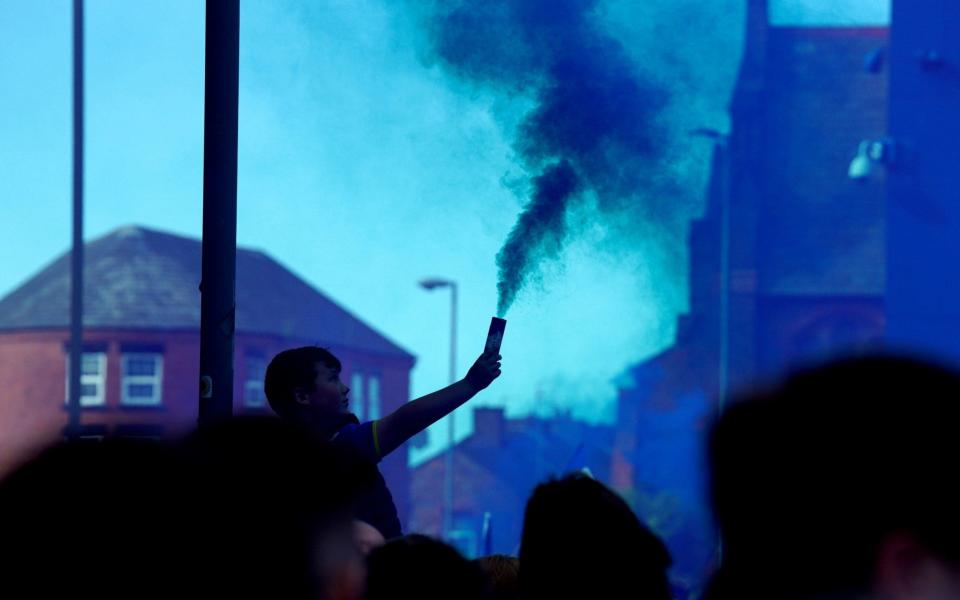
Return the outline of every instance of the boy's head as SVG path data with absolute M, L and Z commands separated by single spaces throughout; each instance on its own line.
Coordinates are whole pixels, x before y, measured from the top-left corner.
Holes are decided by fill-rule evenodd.
M 341 363 L 329 350 L 314 346 L 308 346 L 283 351 L 272 359 L 266 371 L 264 386 L 266 395 L 270 405 L 281 418 L 299 420 L 312 417 L 337 415 L 348 412 L 348 388 L 340 381 Z

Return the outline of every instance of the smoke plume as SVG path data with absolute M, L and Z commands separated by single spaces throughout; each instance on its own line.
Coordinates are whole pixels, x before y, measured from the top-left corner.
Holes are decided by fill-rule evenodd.
M 628 211 L 660 213 L 669 209 L 670 184 L 665 183 L 660 168 L 665 159 L 665 130 L 660 118 L 671 97 L 667 89 L 640 75 L 617 40 L 603 31 L 593 16 L 597 0 L 464 0 L 438 3 L 429 18 L 432 50 L 443 67 L 463 80 L 531 98 L 534 104 L 518 124 L 512 147 L 530 177 L 529 199 L 498 255 L 498 314 L 504 315 L 527 282 L 537 275 L 541 262 L 558 258 L 570 236 L 565 221 L 576 203 L 591 198 L 599 220 Z

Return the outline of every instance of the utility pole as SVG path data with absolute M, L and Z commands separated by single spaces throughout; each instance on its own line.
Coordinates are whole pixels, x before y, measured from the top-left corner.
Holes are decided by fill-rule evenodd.
M 717 414 L 722 413 L 727 399 L 729 384 L 729 318 L 730 242 L 730 206 L 731 182 L 730 136 L 715 129 L 701 127 L 690 132 L 694 136 L 706 138 L 713 142 L 714 152 L 713 166 L 715 175 L 720 179 L 719 190 L 719 209 L 720 245 L 718 321 L 718 373 Z
M 203 425 L 230 417 L 232 413 L 235 311 L 237 154 L 238 130 L 239 30 L 239 0 L 206 0 L 203 205 L 200 348 L 200 379 L 199 422 Z
M 452 411 L 448 416 L 448 447 L 444 457 L 443 501 L 442 520 L 442 538 L 450 543 L 450 534 L 453 528 L 454 481 L 455 457 L 455 417 Z M 429 291 L 439 288 L 450 288 L 451 294 L 450 345 L 449 368 L 449 383 L 453 385 L 457 381 L 456 361 L 458 286 L 455 281 L 438 278 L 431 278 L 420 281 L 420 286 Z
M 448 543 L 452 542 L 451 535 L 454 528 L 453 517 L 454 512 L 455 462 L 455 452 L 456 448 L 455 435 L 455 411 L 448 414 L 448 449 L 445 456 L 444 507 L 443 516 L 444 538 Z M 457 381 L 456 364 L 456 346 L 458 293 L 457 284 L 451 281 L 450 285 L 451 293 L 451 320 L 450 343 L 449 382 L 451 385 Z
M 71 274 L 69 363 L 68 374 L 68 425 L 65 433 L 68 439 L 75 439 L 80 434 L 81 400 L 82 393 L 81 384 L 83 322 L 83 184 L 84 154 L 84 5 L 83 0 L 73 0 L 73 119 L 72 228 Z

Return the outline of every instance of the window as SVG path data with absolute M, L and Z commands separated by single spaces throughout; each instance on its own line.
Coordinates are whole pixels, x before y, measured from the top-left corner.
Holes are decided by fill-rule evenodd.
M 358 372 L 354 372 L 351 376 L 350 391 L 351 406 L 354 413 L 362 423 L 365 417 L 365 399 L 362 373 Z
M 260 408 L 266 406 L 267 401 L 264 391 L 264 379 L 266 367 L 266 361 L 262 354 L 252 353 L 245 356 L 245 380 L 243 390 L 243 400 L 244 406 L 252 408 Z
M 80 384 L 81 388 L 80 403 L 81 407 L 94 406 L 103 406 L 105 402 L 106 354 L 102 352 L 83 352 L 81 359 L 81 367 Z M 66 360 L 66 402 L 69 403 L 69 395 L 70 357 L 67 353 Z
M 136 352 L 123 354 L 122 367 L 121 404 L 128 406 L 156 406 L 161 404 L 162 364 L 162 355 L 157 353 Z
M 368 383 L 367 392 L 368 409 L 367 420 L 372 421 L 380 419 L 382 415 L 382 409 L 380 393 L 380 378 L 376 375 L 372 375 L 368 377 L 367 385 Z

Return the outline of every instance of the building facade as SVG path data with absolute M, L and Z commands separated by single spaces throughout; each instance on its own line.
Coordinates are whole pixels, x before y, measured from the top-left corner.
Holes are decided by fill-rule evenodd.
M 891 14 L 889 124 L 887 140 L 893 151 L 886 159 L 888 172 L 886 313 L 888 318 L 887 339 L 893 344 L 960 365 L 960 279 L 954 273 L 960 259 L 960 204 L 957 200 L 957 167 L 960 157 L 960 116 L 956 109 L 960 100 L 960 88 L 956 84 L 960 53 L 960 4 L 952 0 L 893 0 Z
M 81 424 L 84 435 L 177 436 L 195 427 L 198 415 L 200 276 L 201 243 L 196 240 L 138 227 L 124 227 L 85 245 L 84 335 L 81 380 Z M 285 348 L 316 344 L 330 349 L 343 362 L 343 380 L 351 389 L 351 408 L 363 420 L 376 419 L 409 400 L 409 377 L 415 358 L 262 252 L 238 249 L 237 260 L 234 414 L 271 414 L 263 392 L 263 377 L 270 358 Z M 63 255 L 0 301 L 0 475 L 41 447 L 61 437 L 67 422 L 67 354 L 69 339 L 69 254 Z M 404 446 L 385 459 L 382 470 L 394 494 L 402 522 L 409 512 L 407 453 Z
M 493 553 L 516 555 L 519 545 L 526 502 L 535 486 L 546 479 L 586 468 L 600 481 L 609 482 L 610 445 L 613 435 L 613 427 L 593 425 L 574 419 L 570 416 L 507 418 L 503 408 L 479 407 L 474 409 L 474 432 L 454 447 L 453 528 L 449 537 L 468 558 Z M 444 455 L 440 454 L 414 468 L 412 474 L 411 495 L 414 508 L 411 518 L 411 529 L 441 538 L 442 530 L 445 464 Z
M 749 0 L 742 61 L 730 106 L 731 132 L 717 136 L 704 216 L 692 224 L 689 239 L 689 312 L 679 317 L 675 345 L 624 373 L 610 474 L 615 488 L 637 500 L 633 506 L 667 539 L 679 570 L 693 581 L 702 578 L 716 558 L 703 461 L 705 435 L 723 400 L 798 366 L 878 346 L 885 336 L 887 169 L 871 160 L 851 170 L 852 161 L 887 135 L 889 100 L 889 29 L 884 27 L 796 27 L 771 25 L 766 0 Z

